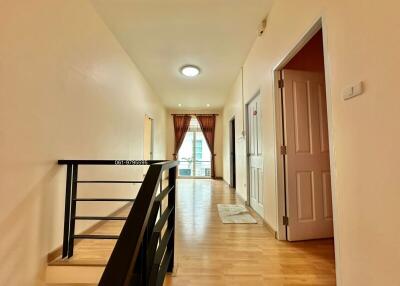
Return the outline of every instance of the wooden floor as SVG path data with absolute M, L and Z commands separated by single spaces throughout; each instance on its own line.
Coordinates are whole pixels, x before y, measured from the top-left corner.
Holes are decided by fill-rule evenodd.
M 249 286 L 258 285 L 335 285 L 334 252 L 332 240 L 322 240 L 292 243 L 277 241 L 257 217 L 259 224 L 222 224 L 219 218 L 217 208 L 217 203 L 241 203 L 233 191 L 222 181 L 178 179 L 177 205 L 176 216 L 177 221 L 176 234 L 176 267 L 174 275 L 167 277 L 164 285 L 175 286 L 190 286 L 245 285 Z M 115 244 L 109 241 L 102 242 L 82 241 L 76 245 L 74 258 L 66 263 L 77 264 L 85 264 L 90 261 L 95 264 L 105 264 Z M 110 222 L 102 226 L 96 233 L 118 233 L 121 228 L 121 223 Z
M 277 241 L 264 225 L 260 222 L 255 225 L 222 224 L 219 218 L 217 208 L 217 203 L 240 203 L 238 198 L 223 181 L 199 180 L 180 180 L 177 199 L 177 227 L 176 246 L 177 268 L 175 277 L 167 277 L 165 285 L 183 286 L 188 285 L 249 285 L 335 285 L 334 257 L 333 240 L 327 240 L 293 243 Z

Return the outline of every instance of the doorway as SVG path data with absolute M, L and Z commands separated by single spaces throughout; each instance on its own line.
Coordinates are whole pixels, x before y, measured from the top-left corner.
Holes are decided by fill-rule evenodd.
M 145 114 L 144 125 L 144 152 L 144 160 L 152 160 L 153 158 L 153 150 L 154 146 L 153 137 L 153 120 L 150 116 L 146 115 Z
M 192 117 L 189 127 L 178 153 L 178 159 L 179 163 L 178 170 L 178 177 L 183 178 L 211 178 L 211 153 L 198 121 L 196 117 Z
M 263 217 L 264 213 L 263 202 L 263 159 L 262 152 L 261 115 L 260 92 L 258 91 L 256 95 L 250 100 L 246 106 L 247 138 L 247 158 L 248 171 L 247 175 L 248 189 L 248 200 L 250 207 Z
M 235 134 L 235 118 L 232 118 L 229 123 L 229 139 L 230 145 L 229 143 L 230 149 L 230 187 L 232 188 L 236 188 L 236 153 Z
M 144 121 L 144 131 L 143 152 L 143 159 L 146 160 L 152 160 L 153 158 L 153 154 L 154 142 L 153 137 L 154 137 L 153 133 L 154 123 L 153 119 L 149 116 L 145 114 Z M 143 166 L 143 176 L 145 176 L 148 170 L 149 166 Z
M 333 215 L 330 160 L 329 133 L 325 77 L 325 71 L 323 37 L 321 23 L 317 23 L 306 37 L 301 47 L 296 47 L 297 51 L 293 53 L 276 69 L 277 91 L 276 103 L 277 119 L 277 144 L 280 154 L 278 165 L 278 176 L 280 180 L 278 187 L 278 198 L 280 202 L 278 214 L 282 215 L 282 219 L 279 224 L 280 239 L 284 238 L 290 241 L 294 241 L 327 238 L 333 238 Z

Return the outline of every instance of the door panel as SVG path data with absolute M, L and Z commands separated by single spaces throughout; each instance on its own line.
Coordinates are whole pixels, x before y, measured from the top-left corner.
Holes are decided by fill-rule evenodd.
M 286 186 L 287 214 L 289 218 L 289 223 L 287 227 L 288 237 L 290 241 L 332 237 L 333 233 L 331 184 L 330 174 L 328 132 L 324 74 L 289 70 L 284 70 L 282 74 L 284 82 L 283 95 L 284 132 L 287 152 L 285 157 L 286 173 Z
M 298 217 L 299 221 L 307 221 L 314 220 L 314 195 L 315 197 L 314 191 L 313 176 L 313 172 L 297 172 L 297 183 L 296 181 L 297 188 L 297 197 L 298 213 Z
M 250 197 L 249 199 L 251 207 L 262 216 L 264 215 L 263 204 L 263 170 L 262 149 L 261 120 L 260 98 L 258 94 L 247 106 L 247 119 L 248 157 L 248 171 L 249 193 Z
M 293 87 L 294 94 L 294 121 L 295 125 L 296 145 L 296 153 L 311 153 L 311 138 L 310 121 L 311 121 L 309 108 L 310 102 L 309 94 L 307 91 L 307 85 L 303 82 L 299 83 L 293 82 L 294 88 Z
M 262 207 L 263 205 L 263 178 L 262 165 L 261 167 L 257 169 L 258 187 L 258 205 Z

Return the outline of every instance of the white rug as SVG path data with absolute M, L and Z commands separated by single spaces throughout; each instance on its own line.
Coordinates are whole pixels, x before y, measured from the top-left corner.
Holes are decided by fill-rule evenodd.
M 241 205 L 227 204 L 217 204 L 219 215 L 221 219 L 221 221 L 225 224 L 257 224 L 257 221 L 251 216 L 249 212 L 245 207 Z

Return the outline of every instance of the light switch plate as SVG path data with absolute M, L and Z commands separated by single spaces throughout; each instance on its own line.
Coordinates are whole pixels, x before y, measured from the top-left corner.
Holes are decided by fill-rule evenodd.
M 343 90 L 343 96 L 344 100 L 351 99 L 349 98 L 353 97 L 354 91 L 353 92 L 353 87 L 351 86 L 352 87 L 348 87 Z
M 348 87 L 343 90 L 343 99 L 346 100 L 350 99 L 354 97 L 362 94 L 364 90 L 363 86 L 363 82 L 361 81 L 356 84 L 352 86 Z
M 353 88 L 353 96 L 361 95 L 363 92 L 363 82 L 360 82 L 356 84 Z

